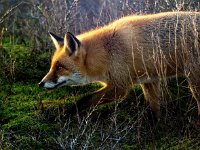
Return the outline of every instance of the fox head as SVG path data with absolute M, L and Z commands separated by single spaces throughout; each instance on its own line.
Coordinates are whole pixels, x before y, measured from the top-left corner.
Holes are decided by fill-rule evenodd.
M 83 60 L 85 53 L 84 54 L 84 49 L 81 44 L 81 43 L 74 35 L 69 32 L 66 33 L 64 38 L 61 38 L 54 34 L 50 32 L 50 36 L 56 48 L 56 50 L 53 55 L 49 72 L 46 75 L 41 81 L 39 84 L 40 87 L 48 88 L 50 89 L 55 88 L 66 85 L 72 86 L 70 85 L 79 85 L 86 84 L 87 80 L 85 76 L 80 73 L 77 68 L 77 66 L 79 66 Z

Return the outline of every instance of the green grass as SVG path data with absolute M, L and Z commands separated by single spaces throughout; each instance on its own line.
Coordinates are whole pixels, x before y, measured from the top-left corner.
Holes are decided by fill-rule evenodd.
M 116 149 L 178 149 L 195 149 L 200 148 L 200 141 L 199 143 L 200 133 L 199 126 L 194 127 L 198 120 L 197 117 L 193 116 L 193 111 L 185 115 L 180 106 L 184 103 L 181 99 L 181 104 L 175 104 L 178 102 L 172 102 L 166 106 L 172 105 L 173 109 L 168 107 L 169 111 L 175 111 L 167 116 L 164 107 L 162 111 L 164 113 L 161 120 L 156 127 L 150 125 L 146 107 L 148 106 L 142 102 L 143 98 L 142 97 L 135 102 L 133 98 L 141 94 L 141 90 L 137 88 L 131 91 L 127 99 L 123 102 L 119 104 L 116 112 L 114 103 L 98 107 L 96 111 L 93 112 L 93 115 L 87 118 L 85 113 L 78 117 L 76 116 L 63 120 L 59 118 L 59 106 L 66 106 L 75 101 L 86 92 L 90 91 L 91 92 L 99 87 L 94 84 L 86 88 L 80 87 L 65 87 L 54 90 L 47 90 L 39 88 L 35 82 L 25 83 L 18 82 L 9 87 L 8 93 L 4 91 L 0 93 L 1 99 L 1 106 L 0 132 L 2 139 L 0 143 L 0 148 L 15 149 L 36 149 L 44 149 L 49 148 L 62 149 L 62 144 L 69 148 L 69 145 L 72 140 L 77 138 L 77 143 L 73 144 L 75 149 L 83 148 L 85 142 L 90 134 L 93 138 L 89 140 L 89 145 L 97 148 L 103 145 L 107 149 L 115 145 L 116 143 Z M 45 106 L 42 111 L 40 106 L 42 102 Z M 188 106 L 184 106 L 184 109 L 188 109 Z M 121 140 L 117 144 L 117 139 Z M 180 115 L 178 111 L 182 111 Z M 135 105 L 138 103 L 137 108 Z
M 74 88 L 66 87 L 60 89 L 52 90 L 47 90 L 39 88 L 36 83 L 24 83 L 19 82 L 11 84 L 13 86 L 5 85 L 0 86 L 8 86 L 7 91 L 3 90 L 0 94 L 1 98 L 1 108 L 0 115 L 1 113 L 0 123 L 1 131 L 5 139 L 5 143 L 12 142 L 9 144 L 13 145 L 13 148 L 23 148 L 23 149 L 27 148 L 27 143 L 30 147 L 39 148 L 45 148 L 48 144 L 55 145 L 55 134 L 59 132 L 61 122 L 57 121 L 48 121 L 50 114 L 49 113 L 49 109 L 53 111 L 51 108 L 56 109 L 60 105 L 65 105 L 70 104 L 70 100 L 68 101 L 66 100 L 71 99 L 75 100 L 75 94 L 83 94 L 84 91 L 92 91 L 99 86 L 94 84 L 92 88 L 88 86 L 87 88 L 83 88 L 75 90 Z M 45 107 L 42 109 L 47 109 L 43 112 L 40 106 L 42 102 Z M 8 148 L 12 148 L 10 146 L 0 143 L 0 147 L 8 146 Z

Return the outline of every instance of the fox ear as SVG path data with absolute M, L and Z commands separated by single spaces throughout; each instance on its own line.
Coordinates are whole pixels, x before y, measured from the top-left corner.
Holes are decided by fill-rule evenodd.
M 70 56 L 74 54 L 74 52 L 76 56 L 78 52 L 81 44 L 80 42 L 72 33 L 68 32 L 65 34 L 64 42 L 64 46 L 66 50 L 67 48 L 68 52 L 69 57 Z
M 64 41 L 63 38 L 60 37 L 51 32 L 49 32 L 49 34 L 57 50 L 59 48 L 61 44 L 63 44 Z

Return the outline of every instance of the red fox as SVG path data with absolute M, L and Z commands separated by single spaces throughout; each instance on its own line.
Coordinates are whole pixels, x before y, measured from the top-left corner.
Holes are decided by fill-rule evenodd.
M 142 88 L 145 98 L 148 102 L 152 111 L 158 119 L 160 116 L 160 82 L 172 77 L 185 76 L 193 96 L 197 103 L 198 109 L 198 114 L 200 114 L 200 13 L 194 12 L 168 12 L 159 14 L 145 15 L 140 15 L 126 16 L 107 25 L 76 36 L 69 32 L 65 34 L 63 39 L 52 33 L 50 35 L 56 48 L 56 50 L 52 58 L 51 66 L 49 71 L 39 84 L 40 87 L 49 88 L 55 88 L 67 85 L 82 85 L 94 82 L 101 82 L 103 87 L 94 93 L 80 99 L 77 103 L 77 108 L 81 110 L 91 106 L 110 102 L 117 99 L 122 99 L 127 93 L 130 88 L 135 84 L 140 84 Z

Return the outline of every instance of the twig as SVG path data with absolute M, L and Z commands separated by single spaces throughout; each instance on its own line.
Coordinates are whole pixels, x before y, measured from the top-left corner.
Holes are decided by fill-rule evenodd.
M 11 8 L 6 11 L 0 19 L 0 24 L 2 24 L 9 15 L 10 14 L 18 7 L 22 4 L 27 3 L 27 2 L 22 1 L 16 5 L 11 7 Z

